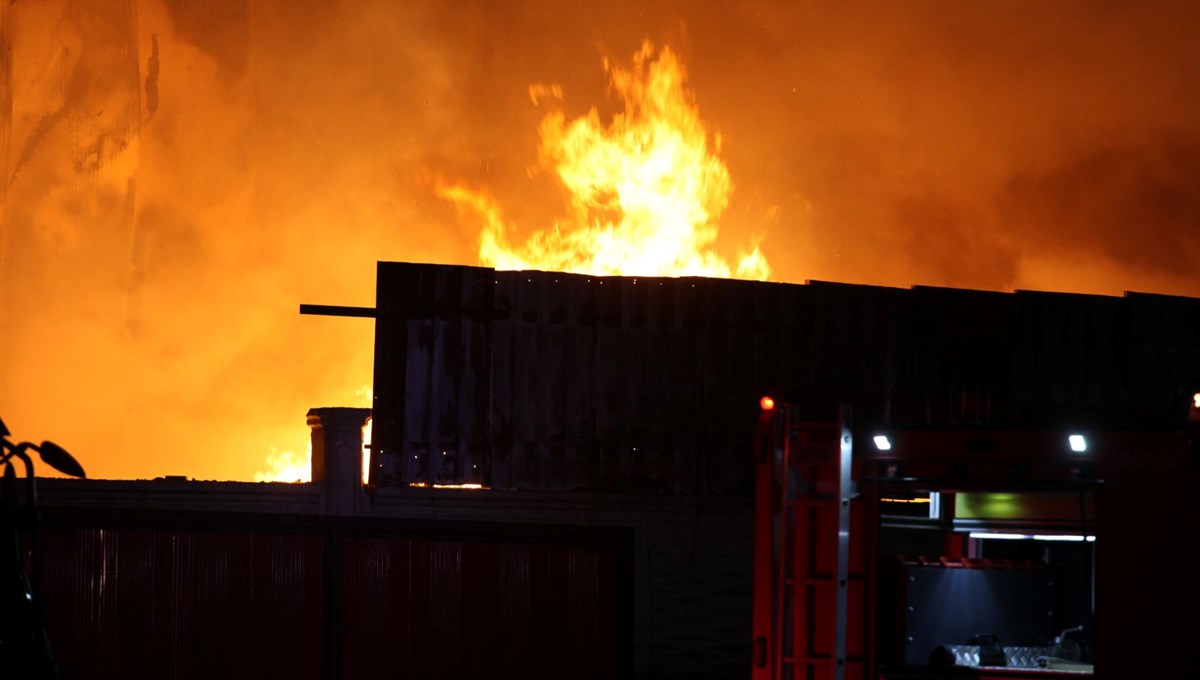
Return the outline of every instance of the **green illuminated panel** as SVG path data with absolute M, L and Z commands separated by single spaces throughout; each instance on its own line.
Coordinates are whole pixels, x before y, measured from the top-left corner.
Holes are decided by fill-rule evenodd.
M 1074 493 L 1041 492 L 1033 493 L 955 493 L 955 518 L 960 519 L 991 520 L 1070 521 L 1078 521 L 1081 517 L 1080 496 Z M 1089 493 L 1082 509 L 1088 519 L 1094 518 L 1093 499 Z

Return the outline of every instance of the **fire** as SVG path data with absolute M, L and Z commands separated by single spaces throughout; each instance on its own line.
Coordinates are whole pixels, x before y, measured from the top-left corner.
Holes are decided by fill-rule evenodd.
M 266 470 L 255 473 L 254 480 L 260 482 L 307 483 L 312 481 L 311 469 L 312 451 L 311 439 L 307 447 L 306 453 L 303 457 L 291 450 L 280 452 L 273 451 L 266 458 Z M 362 429 L 362 439 L 363 445 L 361 465 L 361 477 L 364 484 L 369 480 L 370 447 L 372 432 L 372 420 L 368 417 Z M 360 406 L 371 406 L 373 399 L 373 391 L 370 385 L 365 385 L 353 392 Z
M 254 478 L 255 482 L 273 482 L 306 483 L 311 481 L 311 465 L 312 447 L 310 441 L 306 454 L 302 456 L 293 451 L 273 452 L 266 457 L 267 470 L 255 473 Z
M 540 122 L 540 165 L 553 171 L 569 192 L 568 216 L 517 245 L 509 244 L 510 228 L 499 205 L 484 192 L 457 185 L 437 184 L 437 194 L 483 222 L 478 254 L 482 264 L 506 270 L 535 269 L 603 275 L 706 276 L 765 280 L 772 271 L 756 243 L 732 266 L 713 249 L 718 232 L 717 219 L 727 206 L 733 187 L 729 171 L 717 155 L 722 143 L 720 136 L 710 137 L 700 118 L 692 93 L 685 87 L 686 73 L 676 54 L 666 47 L 656 54 L 652 44 L 645 42 L 628 69 L 604 63 L 612 90 L 623 102 L 623 110 L 604 126 L 596 109 L 570 122 L 556 105 Z M 561 86 L 534 85 L 528 91 L 535 105 L 563 100 Z
M 606 126 L 594 107 L 587 115 L 569 121 L 561 106 L 553 106 L 540 123 L 539 165 L 553 171 L 569 192 L 568 214 L 550 228 L 533 233 L 522 245 L 508 242 L 512 226 L 505 220 L 501 207 L 484 192 L 459 185 L 437 183 L 437 194 L 483 222 L 478 253 L 481 263 L 501 269 L 538 269 L 602 275 L 704 276 L 766 280 L 772 271 L 756 242 L 732 264 L 716 252 L 717 220 L 728 205 L 733 186 L 729 171 L 718 156 L 722 142 L 719 135 L 710 135 L 700 118 L 692 93 L 686 88 L 686 72 L 675 53 L 665 47 L 658 51 L 647 41 L 635 55 L 628 69 L 604 62 L 612 89 L 624 107 Z M 267 457 L 267 470 L 254 475 L 257 481 L 310 481 L 311 446 L 306 457 L 288 451 Z M 528 92 L 534 105 L 563 101 L 562 87 L 555 85 L 533 85 Z M 363 434 L 362 476 L 365 483 L 369 476 L 371 423 L 368 419 Z M 371 387 L 365 386 L 354 393 L 358 402 L 371 405 Z M 479 488 L 469 484 L 451 488 Z

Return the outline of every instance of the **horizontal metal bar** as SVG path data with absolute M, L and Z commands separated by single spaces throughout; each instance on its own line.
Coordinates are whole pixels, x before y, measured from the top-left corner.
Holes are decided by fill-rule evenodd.
M 313 315 L 347 317 L 372 318 L 376 318 L 376 309 L 372 307 L 342 306 L 305 304 L 301 304 L 299 312 L 303 315 Z

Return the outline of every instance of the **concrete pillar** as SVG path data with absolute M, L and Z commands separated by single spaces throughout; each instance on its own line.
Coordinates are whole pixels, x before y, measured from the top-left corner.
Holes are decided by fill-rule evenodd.
M 371 409 L 361 408 L 326 407 L 311 409 L 308 413 L 307 421 L 311 429 L 312 453 L 312 481 L 323 485 L 323 511 L 329 515 L 357 515 L 365 513 L 367 502 L 361 478 L 363 442 L 362 429 L 371 413 Z

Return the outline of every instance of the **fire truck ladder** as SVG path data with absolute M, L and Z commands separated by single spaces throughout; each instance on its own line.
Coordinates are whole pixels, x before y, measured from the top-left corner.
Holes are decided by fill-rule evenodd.
M 798 406 L 788 404 L 763 414 L 756 454 L 756 531 L 754 680 L 794 680 L 859 678 L 865 672 L 862 655 L 849 656 L 847 630 L 861 638 L 865 631 L 861 615 L 851 621 L 851 599 L 861 608 L 866 584 L 862 571 L 851 572 L 852 500 L 857 496 L 852 478 L 853 442 L 850 405 L 839 406 L 835 421 L 806 421 Z

